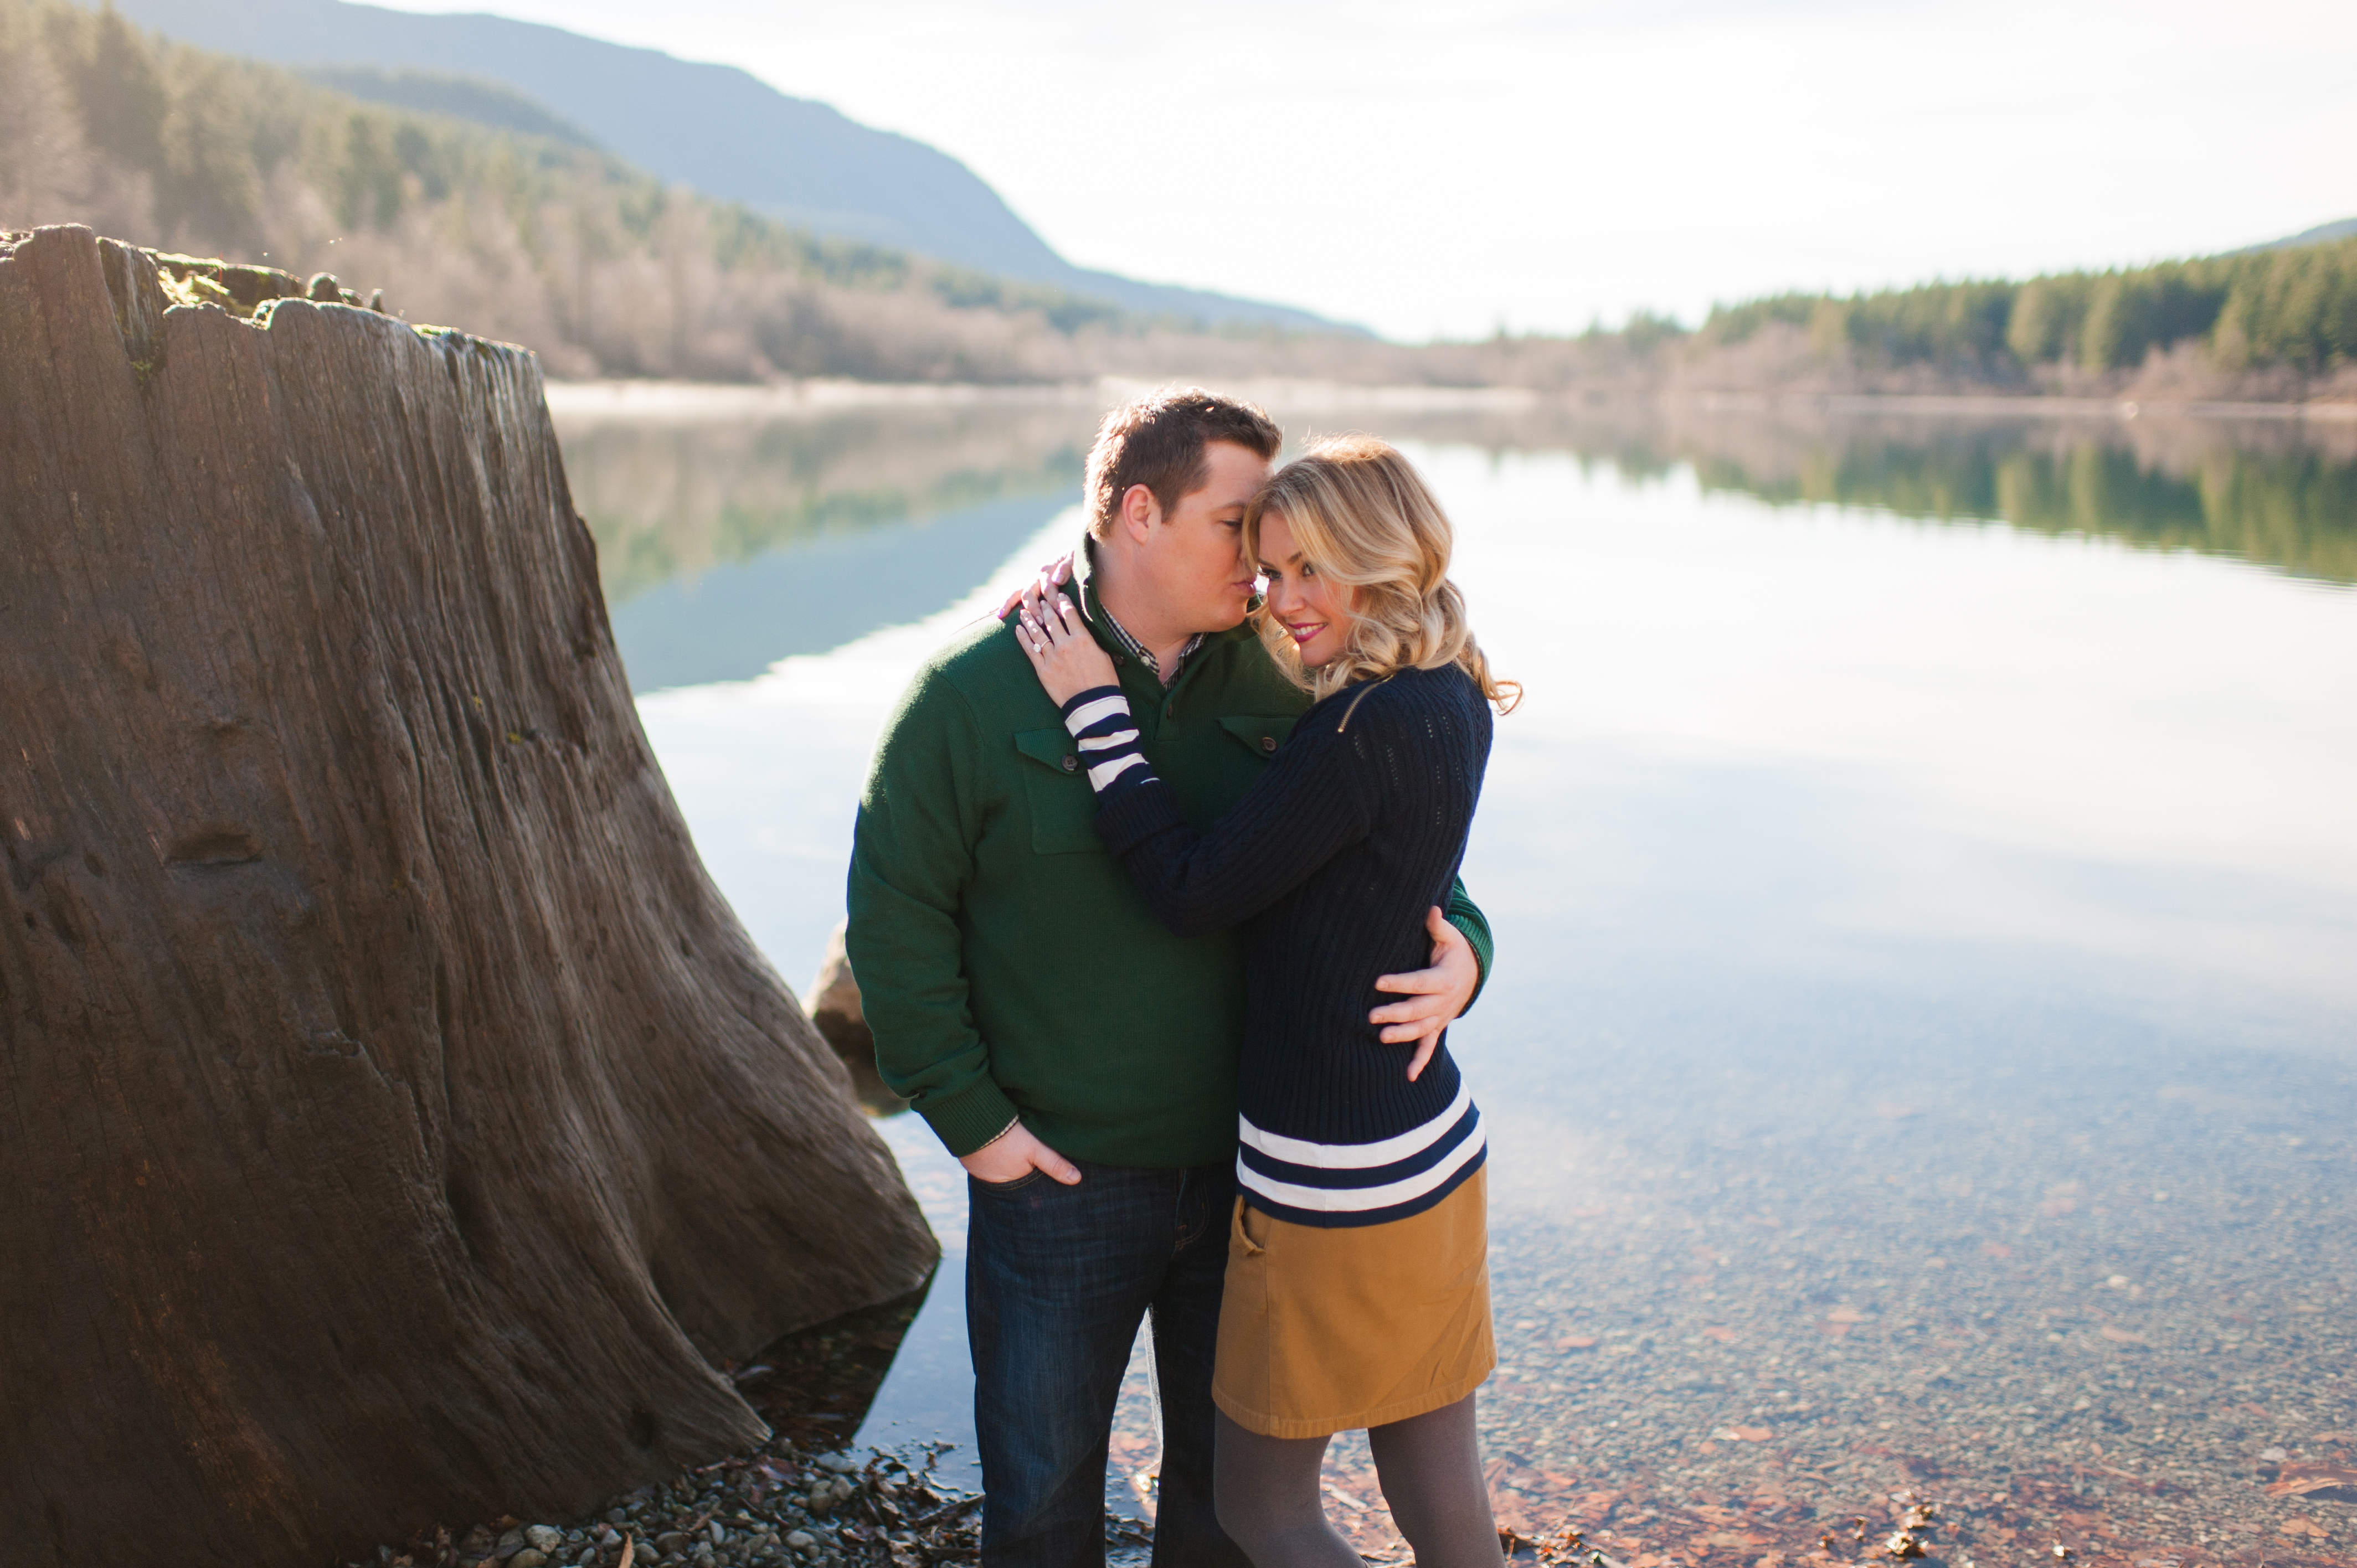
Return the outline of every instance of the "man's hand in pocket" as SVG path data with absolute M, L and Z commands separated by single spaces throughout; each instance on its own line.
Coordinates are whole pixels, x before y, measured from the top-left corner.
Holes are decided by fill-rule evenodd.
M 1066 1186 L 1082 1181 L 1082 1172 L 1039 1139 L 1018 1121 L 991 1142 L 959 1161 L 974 1177 L 987 1184 L 1003 1185 L 1017 1181 L 1036 1168 Z

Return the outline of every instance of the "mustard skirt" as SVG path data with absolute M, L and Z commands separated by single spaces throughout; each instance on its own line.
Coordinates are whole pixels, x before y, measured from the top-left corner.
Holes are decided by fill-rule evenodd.
M 1269 1217 L 1238 1198 L 1232 1226 L 1212 1391 L 1217 1407 L 1238 1424 L 1262 1435 L 1293 1440 L 1385 1424 L 1451 1405 L 1478 1389 L 1498 1364 L 1491 1319 L 1486 1229 L 1486 1171 L 1481 1169 L 1430 1210 L 1402 1219 L 1352 1229 L 1304 1226 Z

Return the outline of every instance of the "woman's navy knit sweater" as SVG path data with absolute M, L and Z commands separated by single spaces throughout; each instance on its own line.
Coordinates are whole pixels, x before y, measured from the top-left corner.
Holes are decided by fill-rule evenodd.
M 1398 998 L 1372 988 L 1378 975 L 1426 968 L 1431 959 L 1426 911 L 1443 902 L 1458 868 L 1491 744 L 1492 715 L 1470 677 L 1455 665 L 1347 687 L 1312 706 L 1242 802 L 1203 834 L 1189 828 L 1172 789 L 1152 775 L 1118 687 L 1085 691 L 1063 707 L 1099 793 L 1097 829 L 1159 918 L 1181 937 L 1242 925 L 1246 947 L 1247 1016 L 1239 1075 L 1239 1179 L 1247 1202 L 1280 1219 L 1318 1226 L 1357 1226 L 1403 1218 L 1436 1205 L 1482 1164 L 1486 1138 L 1445 1040 L 1415 1082 L 1405 1077 L 1413 1046 L 1383 1044 L 1368 1012 Z

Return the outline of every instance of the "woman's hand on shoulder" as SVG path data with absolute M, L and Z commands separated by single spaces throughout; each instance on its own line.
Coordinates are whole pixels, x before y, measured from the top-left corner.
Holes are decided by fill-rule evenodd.
M 1094 639 L 1070 597 L 1060 593 L 1036 612 L 1028 607 L 1019 613 L 1014 629 L 1046 692 L 1060 706 L 1082 692 L 1119 683 L 1111 659 Z
M 1028 608 L 1036 615 L 1048 596 L 1071 579 L 1075 556 L 1071 552 L 1040 567 L 1034 580 L 1011 592 L 996 613 L 996 619 L 1005 620 L 1020 609 Z

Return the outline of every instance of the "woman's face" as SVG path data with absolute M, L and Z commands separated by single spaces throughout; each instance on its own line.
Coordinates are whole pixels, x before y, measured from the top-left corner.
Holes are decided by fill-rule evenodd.
M 1302 555 L 1284 516 L 1270 510 L 1260 518 L 1258 570 L 1265 579 L 1268 610 L 1294 639 L 1305 667 L 1317 668 L 1340 654 L 1350 619 L 1349 589 L 1329 584 Z

